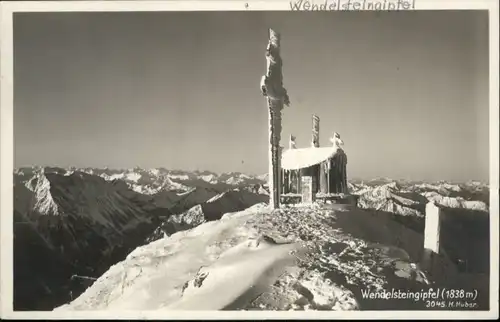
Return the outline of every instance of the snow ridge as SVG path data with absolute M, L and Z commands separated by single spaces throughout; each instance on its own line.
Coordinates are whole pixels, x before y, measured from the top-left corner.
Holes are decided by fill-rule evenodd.
M 476 190 L 468 188 L 466 185 L 462 186 L 447 183 L 435 184 L 414 184 L 408 183 L 402 184 L 396 181 L 392 181 L 381 185 L 370 186 L 363 183 L 354 184 L 350 183 L 349 188 L 352 193 L 358 196 L 358 206 L 367 209 L 372 209 L 389 212 L 405 216 L 413 216 L 422 217 L 425 213 L 425 204 L 432 201 L 444 207 L 465 209 L 489 212 L 489 206 L 484 200 L 488 200 L 488 191 L 480 190 L 486 195 L 480 200 L 466 200 L 465 198 L 472 199 L 476 198 Z

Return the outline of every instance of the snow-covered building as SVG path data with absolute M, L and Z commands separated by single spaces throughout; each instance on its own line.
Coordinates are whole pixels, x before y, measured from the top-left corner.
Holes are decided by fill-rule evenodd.
M 348 193 L 346 164 L 347 166 L 347 156 L 342 148 L 343 142 L 340 138 L 339 134 L 335 132 L 331 140 L 332 146 L 328 147 L 319 147 L 319 118 L 313 114 L 313 126 L 311 147 L 305 148 L 296 148 L 295 141 L 295 137 L 291 135 L 288 149 L 283 151 L 281 159 L 281 189 L 283 199 L 296 198 L 301 199 L 302 202 L 312 202 L 318 197 L 330 196 Z

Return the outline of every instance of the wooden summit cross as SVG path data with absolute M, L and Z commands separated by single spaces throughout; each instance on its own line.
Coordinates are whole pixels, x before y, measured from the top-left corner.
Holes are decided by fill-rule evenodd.
M 278 209 L 280 206 L 280 165 L 281 157 L 280 153 L 281 125 L 281 111 L 285 105 L 289 107 L 290 103 L 286 89 L 283 87 L 282 60 L 280 56 L 280 34 L 269 28 L 269 40 L 266 52 L 267 69 L 266 73 L 261 79 L 261 92 L 267 99 L 269 126 L 269 140 L 268 144 L 269 156 L 269 177 L 270 203 L 271 209 Z

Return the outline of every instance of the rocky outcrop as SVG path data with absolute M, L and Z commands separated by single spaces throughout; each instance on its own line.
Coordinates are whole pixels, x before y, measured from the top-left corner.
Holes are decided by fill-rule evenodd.
M 425 207 L 428 202 L 432 201 L 444 207 L 466 209 L 473 211 L 489 212 L 489 205 L 483 201 L 486 197 L 481 197 L 480 200 L 471 200 L 477 198 L 477 192 L 462 188 L 458 185 L 444 184 L 437 185 L 425 184 L 402 184 L 394 181 L 380 185 L 371 186 L 362 184 L 350 184 L 350 191 L 358 196 L 358 206 L 362 208 L 385 211 L 400 215 L 422 217 L 425 215 Z M 487 192 L 483 192 L 488 196 Z M 460 195 L 455 194 L 460 193 Z
M 221 218 L 224 214 L 243 210 L 259 203 L 266 202 L 269 198 L 267 194 L 261 193 L 261 188 L 254 187 L 249 189 L 234 189 L 217 195 L 202 203 L 196 205 L 183 213 L 171 216 L 158 228 L 154 232 L 147 240 L 149 242 L 168 236 L 176 232 L 191 229 L 205 222 L 217 220 Z

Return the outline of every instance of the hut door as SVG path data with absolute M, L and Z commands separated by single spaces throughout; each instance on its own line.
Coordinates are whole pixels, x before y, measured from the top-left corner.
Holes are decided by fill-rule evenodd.
M 301 188 L 302 202 L 305 203 L 312 203 L 313 201 L 313 186 L 312 177 L 310 176 L 302 176 L 301 184 Z

